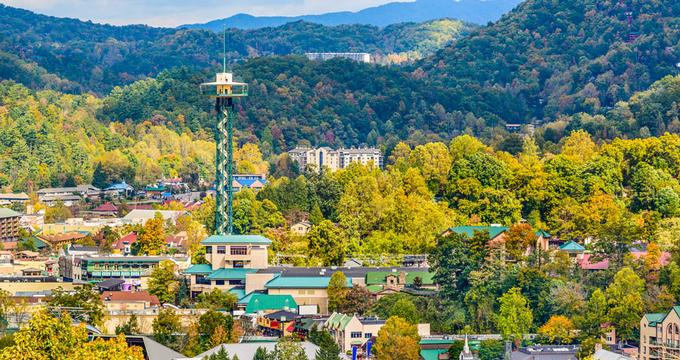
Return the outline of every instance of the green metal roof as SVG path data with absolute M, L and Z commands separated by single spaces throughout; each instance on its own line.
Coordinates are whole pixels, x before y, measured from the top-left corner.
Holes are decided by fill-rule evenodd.
M 245 310 L 246 313 L 256 313 L 260 311 L 277 310 L 283 310 L 284 308 L 297 309 L 297 304 L 291 295 L 272 295 L 266 294 L 254 293 L 248 295 L 249 300 Z
M 666 314 L 660 313 L 649 313 L 644 315 L 647 319 L 650 325 L 656 325 L 656 323 L 660 322 L 665 318 Z
M 406 272 L 406 285 L 412 285 L 416 277 L 420 277 L 422 284 L 427 285 L 434 285 L 433 275 L 435 274 L 427 271 L 416 271 L 412 272 Z M 389 275 L 393 275 L 398 276 L 400 272 L 389 272 L 385 271 L 383 272 L 370 272 L 366 273 L 366 285 L 386 284 L 386 277 Z
M 475 232 L 482 232 L 486 231 L 489 235 L 489 239 L 493 239 L 502 233 L 508 230 L 508 227 L 502 226 L 456 226 L 458 227 L 453 227 L 448 230 L 460 234 L 465 235 L 470 238 L 473 237 Z
M 204 245 L 221 244 L 261 244 L 270 245 L 272 241 L 261 235 L 213 235 L 200 242 Z
M 577 243 L 574 241 L 570 241 L 560 246 L 560 250 L 568 252 L 581 252 L 585 251 L 585 248 L 581 245 Z
M 21 214 L 11 209 L 7 208 L 0 208 L 0 218 L 20 217 L 22 216 Z
M 331 277 L 284 277 L 278 276 L 271 280 L 267 283 L 265 285 L 266 288 L 306 288 L 323 289 L 327 288 Z M 347 278 L 347 286 L 352 288 L 351 280 Z
M 205 274 L 209 274 L 213 272 L 212 267 L 210 264 L 195 264 L 190 267 L 186 270 L 183 272 L 186 274 L 199 274 L 203 275 Z
M 369 292 L 374 293 L 381 292 L 379 291 L 383 290 L 383 286 L 379 285 L 367 285 L 366 287 Z
M 439 359 L 439 355 L 448 352 L 448 349 L 423 349 L 425 350 L 420 350 L 420 356 L 425 360 L 437 360 Z
M 258 269 L 234 268 L 222 268 L 217 270 L 216 270 L 206 277 L 209 280 L 245 280 L 246 274 L 256 272 Z
M 421 345 L 439 345 L 452 344 L 456 341 L 455 340 L 449 339 L 423 339 L 418 343 Z

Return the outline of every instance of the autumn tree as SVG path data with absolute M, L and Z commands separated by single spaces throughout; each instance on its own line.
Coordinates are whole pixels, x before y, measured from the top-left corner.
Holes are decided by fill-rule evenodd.
M 141 347 L 129 347 L 123 337 L 109 340 L 99 339 L 89 342 L 86 329 L 83 325 L 73 326 L 71 317 L 67 313 L 63 313 L 60 317 L 55 317 L 46 310 L 40 310 L 33 315 L 27 326 L 20 329 L 14 336 L 14 344 L 1 350 L 0 360 L 28 359 L 83 360 L 104 358 L 114 360 L 143 360 L 144 358 Z
M 348 289 L 346 293 L 344 302 L 338 312 L 353 314 L 354 313 L 361 315 L 365 314 L 372 305 L 374 301 L 373 296 L 367 288 L 363 286 L 359 285 L 355 285 Z
M 149 292 L 152 294 L 157 296 L 161 303 L 174 303 L 176 299 L 176 295 L 179 287 L 179 281 L 175 273 L 175 263 L 170 260 L 162 260 L 152 271 L 148 283 Z
M 568 344 L 573 340 L 575 334 L 574 333 L 575 328 L 573 322 L 567 317 L 560 315 L 554 315 L 542 326 L 539 328 L 538 332 L 542 335 L 547 337 L 551 343 Z
M 416 325 L 410 323 L 405 320 L 398 317 L 389 317 L 378 333 L 377 340 L 374 347 L 377 360 L 419 360 L 419 344 L 420 339 Z
M 147 221 L 144 225 L 141 232 L 138 235 L 138 241 L 140 244 L 140 251 L 145 254 L 150 255 L 158 255 L 165 252 L 165 222 L 160 212 L 156 212 L 154 218 Z
M 536 236 L 530 224 L 526 223 L 521 223 L 510 226 L 506 232 L 505 249 L 508 255 L 513 259 L 518 260 L 522 259 L 525 253 L 530 246 L 536 246 Z
M 524 334 L 528 333 L 532 325 L 533 319 L 532 310 L 529 308 L 527 300 L 521 293 L 519 288 L 511 288 L 498 299 L 500 306 L 499 312 L 496 317 L 496 325 L 504 338 L 514 341 L 517 347 Z

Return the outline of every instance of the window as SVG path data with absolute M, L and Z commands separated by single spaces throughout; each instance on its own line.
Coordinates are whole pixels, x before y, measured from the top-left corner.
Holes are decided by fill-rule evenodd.
M 351 332 L 351 338 L 355 339 L 356 338 L 362 338 L 362 332 Z
M 204 275 L 196 275 L 196 284 L 209 285 L 210 285 L 210 280 L 207 280 Z
M 248 251 L 246 246 L 231 246 L 230 249 L 230 254 L 233 255 L 247 255 Z
M 217 246 L 217 254 L 226 254 L 226 247 L 224 246 Z
M 234 261 L 233 264 L 233 268 L 244 268 L 244 262 L 242 261 Z
M 364 336 L 364 338 L 369 339 L 372 337 L 372 333 L 365 333 Z
M 223 280 L 216 280 L 215 283 L 215 285 L 224 285 L 225 283 L 225 281 Z
M 206 254 L 212 254 L 212 246 L 205 246 Z
M 237 280 L 231 279 L 233 280 L 229 280 L 229 285 L 243 285 L 243 281 L 241 280 Z

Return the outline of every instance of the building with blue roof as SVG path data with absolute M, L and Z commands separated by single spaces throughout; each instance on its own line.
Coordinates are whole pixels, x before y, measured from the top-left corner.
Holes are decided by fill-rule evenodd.
M 119 182 L 121 183 L 116 183 L 112 184 L 103 190 L 108 196 L 122 196 L 126 197 L 134 193 L 134 188 L 130 185 L 124 181 Z

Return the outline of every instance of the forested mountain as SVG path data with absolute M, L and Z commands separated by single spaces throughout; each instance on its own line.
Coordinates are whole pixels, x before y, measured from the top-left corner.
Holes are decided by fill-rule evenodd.
M 35 88 L 49 88 L 72 92 L 94 91 L 104 95 L 115 85 L 125 84 L 158 74 L 161 70 L 177 66 L 190 66 L 202 69 L 212 67 L 220 62 L 223 45 L 222 35 L 202 30 L 186 30 L 155 28 L 144 26 L 115 26 L 94 24 L 90 22 L 45 16 L 23 10 L 0 5 L 0 78 L 16 80 Z M 365 25 L 347 25 L 332 27 L 302 22 L 297 22 L 278 27 L 244 31 L 235 29 L 227 30 L 226 37 L 231 61 L 241 61 L 246 58 L 274 54 L 283 55 L 310 52 L 343 52 L 348 51 L 369 52 L 377 55 L 400 54 L 404 57 L 418 58 L 433 52 L 470 31 L 474 26 L 451 20 L 439 20 L 421 24 L 410 23 L 391 26 L 384 29 Z
M 246 14 L 239 14 L 223 19 L 215 20 L 202 24 L 183 25 L 182 28 L 195 28 L 220 31 L 225 27 L 244 29 L 249 29 L 278 26 L 291 22 L 302 20 L 308 22 L 332 26 L 334 25 L 361 24 L 384 27 L 390 25 L 405 22 L 423 22 L 447 17 L 477 24 L 485 24 L 498 19 L 522 1 L 520 0 L 418 0 L 406 2 L 393 2 L 355 12 L 338 12 L 315 15 L 289 16 L 254 16 Z
M 645 89 L 653 82 L 666 75 L 676 73 L 675 64 L 680 61 L 680 17 L 680 2 L 672 0 L 647 0 L 641 1 L 621 0 L 585 0 L 561 1 L 527 0 L 495 24 L 484 28 L 440 51 L 432 58 L 424 60 L 421 67 L 433 82 L 435 91 L 442 94 L 438 99 L 447 109 L 469 110 L 488 119 L 495 118 L 511 122 L 527 122 L 533 119 L 553 119 L 562 114 L 570 114 L 582 111 L 599 112 L 610 108 L 618 101 L 626 99 L 634 93 Z

